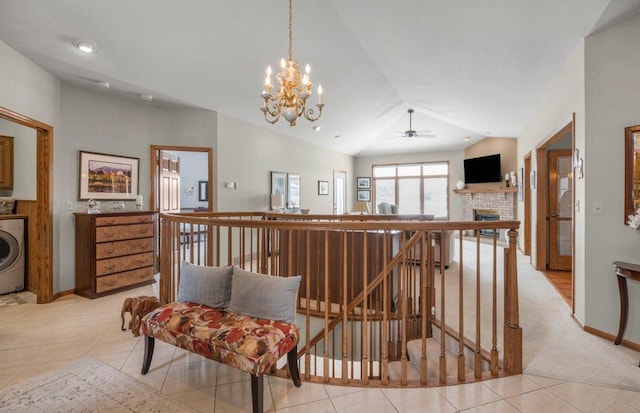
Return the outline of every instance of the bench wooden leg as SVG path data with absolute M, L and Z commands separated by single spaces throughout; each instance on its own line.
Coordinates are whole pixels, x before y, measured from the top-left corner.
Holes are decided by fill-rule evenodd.
M 301 387 L 301 381 L 299 373 L 297 355 L 297 347 L 295 347 L 287 353 L 287 357 L 288 365 L 291 376 L 295 386 L 297 387 Z
M 263 413 L 263 404 L 264 382 L 264 375 L 260 375 L 258 376 L 251 374 L 251 386 L 253 409 L 253 413 Z
M 146 336 L 144 338 L 145 342 L 144 355 L 143 363 L 141 373 L 143 375 L 147 374 L 150 367 L 151 362 L 153 355 L 155 341 L 154 337 Z

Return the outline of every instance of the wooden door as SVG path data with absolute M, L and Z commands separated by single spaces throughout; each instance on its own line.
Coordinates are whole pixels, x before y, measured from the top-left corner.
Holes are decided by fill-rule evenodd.
M 164 151 L 160 151 L 160 206 L 160 213 L 176 213 L 180 212 L 180 161 L 178 156 Z
M 549 151 L 549 204 L 548 208 L 549 214 L 548 220 L 549 224 L 549 270 L 565 270 L 570 271 L 572 267 L 573 232 L 572 228 L 573 206 L 573 177 L 572 158 L 570 149 Z

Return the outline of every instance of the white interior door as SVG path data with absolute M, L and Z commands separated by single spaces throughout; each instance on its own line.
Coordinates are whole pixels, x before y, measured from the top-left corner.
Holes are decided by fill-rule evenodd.
M 346 175 L 346 171 L 334 171 L 334 190 L 333 209 L 333 213 L 337 215 L 343 215 L 346 211 L 347 194 Z

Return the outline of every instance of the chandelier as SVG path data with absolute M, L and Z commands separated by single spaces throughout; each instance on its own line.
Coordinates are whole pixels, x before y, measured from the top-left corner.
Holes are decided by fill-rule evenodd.
M 271 82 L 272 69 L 269 65 L 266 70 L 265 87 L 261 95 L 265 105 L 261 108 L 267 122 L 274 124 L 279 120 L 281 115 L 289 122 L 292 127 L 296 125 L 296 120 L 302 116 L 312 122 L 320 118 L 324 104 L 322 102 L 322 88 L 320 84 L 317 89 L 318 96 L 317 111 L 313 108 L 306 108 L 307 99 L 311 94 L 312 83 L 310 77 L 310 67 L 307 63 L 305 70 L 305 74 L 301 75 L 298 62 L 292 59 L 292 0 L 289 0 L 289 32 L 288 61 L 282 58 L 280 62 L 281 70 L 276 76 L 278 85 L 276 97 L 270 93 L 274 86 Z

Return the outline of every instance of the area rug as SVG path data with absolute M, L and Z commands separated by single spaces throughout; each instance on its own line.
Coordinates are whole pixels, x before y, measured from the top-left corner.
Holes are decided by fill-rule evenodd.
M 0 412 L 165 412 L 193 412 L 193 410 L 156 392 L 151 388 L 134 380 L 125 374 L 99 361 L 88 356 L 40 375 L 0 392 Z

